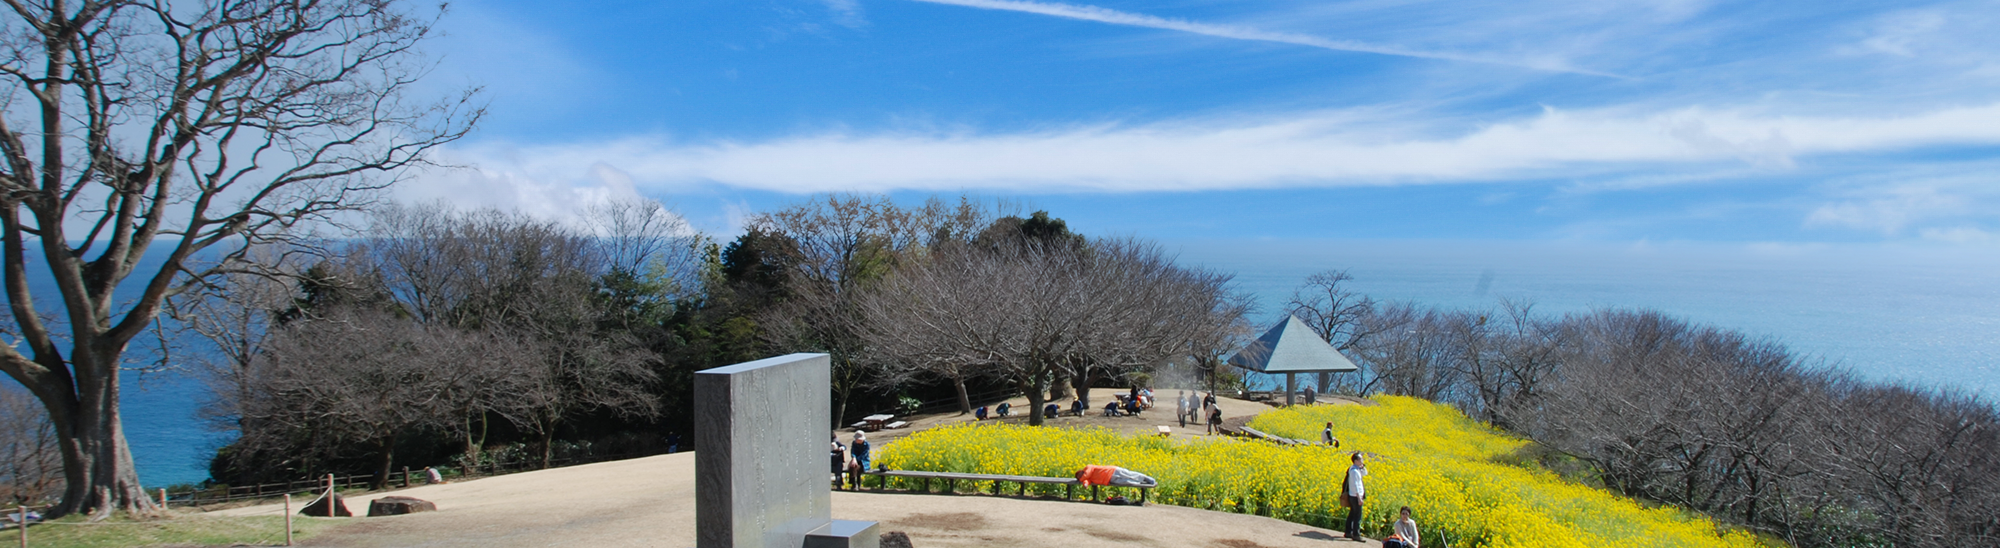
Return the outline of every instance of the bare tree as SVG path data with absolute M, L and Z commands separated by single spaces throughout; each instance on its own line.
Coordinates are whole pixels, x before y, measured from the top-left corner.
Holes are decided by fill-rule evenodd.
M 119 414 L 119 368 L 128 344 L 153 323 L 167 297 L 236 264 L 230 260 L 196 272 L 187 262 L 200 251 L 234 239 L 238 251 L 280 236 L 282 229 L 364 204 L 370 192 L 392 183 L 405 169 L 426 164 L 426 151 L 461 137 L 481 113 L 467 94 L 436 102 L 414 101 L 408 96 L 425 67 L 413 49 L 431 34 L 431 22 L 383 0 L 170 4 L 163 0 L 53 0 L 39 4 L 12 2 L 0 47 L 0 72 L 16 84 L 0 96 L 0 238 L 4 238 L 6 293 L 25 349 L 0 348 L 0 368 L 44 402 L 56 429 L 65 469 L 65 494 L 51 514 L 152 510 L 135 472 Z M 37 295 L 28 282 L 30 268 L 46 268 L 56 290 Z M 44 322 L 35 297 L 60 302 L 61 322 Z M 136 273 L 142 281 L 127 300 L 113 292 Z
M 0 387 L 0 499 L 16 505 L 39 504 L 58 494 L 62 479 L 62 466 L 53 428 L 46 414 L 29 394 L 6 387 Z
M 1203 269 L 1178 266 L 1157 244 L 1131 239 L 1101 239 L 1090 242 L 1088 248 L 1076 250 L 1082 258 L 1083 286 L 1069 304 L 1084 317 L 1070 336 L 1078 340 L 1075 354 L 1065 361 L 1067 376 L 1081 381 L 1074 384 L 1078 398 L 1089 404 L 1089 386 L 1099 378 L 1123 378 L 1130 382 L 1135 374 L 1152 372 L 1169 359 L 1190 354 L 1200 343 L 1234 332 L 1246 311 L 1245 301 L 1232 298 L 1227 288 L 1232 275 Z
M 398 436 L 445 424 L 444 387 L 448 373 L 437 366 L 460 358 L 439 356 L 437 346 L 421 326 L 379 310 L 339 306 L 318 311 L 316 317 L 294 322 L 271 337 L 250 370 L 250 399 L 238 404 L 246 423 L 255 423 L 239 441 L 244 449 L 266 455 L 286 455 L 305 471 L 339 456 L 363 451 L 376 457 L 377 484 L 382 483 L 393 463 Z
M 854 391 L 867 383 L 872 364 L 868 362 L 858 332 L 857 292 L 865 285 L 881 278 L 917 247 L 935 226 L 881 196 L 824 195 L 779 211 L 758 216 L 751 223 L 753 229 L 781 236 L 796 246 L 792 270 L 785 275 L 789 298 L 759 316 L 769 342 L 781 350 L 827 352 L 832 359 L 833 421 L 840 423 Z
M 635 253 L 626 259 L 635 265 L 653 262 L 669 245 L 634 243 L 633 239 L 658 237 L 641 234 L 597 239 L 560 224 L 492 210 L 456 212 L 437 205 L 385 208 L 378 218 L 375 235 L 353 253 L 376 260 L 385 289 L 397 303 L 424 324 L 506 332 L 520 341 L 516 348 L 535 359 L 537 384 L 522 386 L 511 396 L 525 403 L 526 411 L 509 416 L 523 419 L 522 426 L 539 437 L 545 467 L 552 458 L 553 438 L 563 421 L 585 411 L 606 410 L 625 416 L 653 416 L 659 404 L 645 389 L 657 378 L 648 366 L 657 357 L 641 350 L 628 334 L 603 329 L 595 281 L 615 268 L 606 262 L 614 253 Z M 468 455 L 478 451 L 468 439 Z
M 233 432 L 241 431 L 241 414 L 234 404 L 249 399 L 248 369 L 263 347 L 262 343 L 288 311 L 295 309 L 301 296 L 293 282 L 304 274 L 283 248 L 272 246 L 251 255 L 258 268 L 237 269 L 204 279 L 202 283 L 168 299 L 166 309 L 176 331 L 193 334 L 209 341 L 217 352 L 213 354 L 201 354 L 198 375 L 208 386 L 212 396 L 199 412 L 215 429 Z
M 1348 355 L 1359 345 L 1367 341 L 1375 330 L 1390 327 L 1384 322 L 1365 322 L 1375 311 L 1377 304 L 1373 299 L 1353 292 L 1348 285 L 1354 278 L 1345 270 L 1327 270 L 1310 275 L 1300 287 L 1296 289 L 1284 307 L 1289 314 L 1297 317 L 1338 351 Z M 1358 394 L 1366 393 L 1365 372 L 1336 378 L 1333 373 L 1320 373 L 1318 381 L 1320 390 L 1329 392 L 1340 390 Z
M 994 252 L 942 253 L 921 264 L 906 265 L 898 274 L 882 281 L 861 303 L 867 341 L 872 344 L 872 351 L 913 368 L 946 367 L 944 375 L 976 369 L 1010 382 L 1030 397 L 1030 407 L 1037 411 L 1066 349 L 1059 331 L 1074 326 L 1055 303 L 1072 295 L 1066 275 L 1073 272 L 1073 256 L 1060 255 L 1046 256 L 1030 248 L 1009 248 Z M 1039 412 L 1031 414 L 1031 424 L 1041 424 Z
M 1178 267 L 1155 245 L 1129 240 L 1105 240 L 1086 246 L 1029 242 L 1013 245 L 966 247 L 932 255 L 928 261 L 907 263 L 870 290 L 860 301 L 862 335 L 872 351 L 884 356 L 884 363 L 902 363 L 902 371 L 926 372 L 946 377 L 983 373 L 1010 382 L 1030 399 L 1030 424 L 1040 424 L 1048 387 L 1061 376 L 1124 375 L 1143 371 L 1189 351 L 1194 342 L 1212 338 L 1212 332 L 1234 327 L 1242 313 L 1241 302 L 1226 295 L 1227 275 Z
M 700 260 L 697 252 L 703 240 L 685 219 L 657 201 L 648 199 L 613 201 L 594 205 L 585 209 L 584 218 L 590 236 L 598 240 L 607 268 L 614 272 L 645 274 L 647 270 L 654 269 L 671 281 L 677 294 L 698 290 L 697 267 Z

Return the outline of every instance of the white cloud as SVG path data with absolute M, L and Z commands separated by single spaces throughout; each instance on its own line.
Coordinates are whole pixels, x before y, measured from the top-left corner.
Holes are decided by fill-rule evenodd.
M 1891 236 L 1914 232 L 1925 239 L 1962 242 L 1977 241 L 1985 235 L 1980 229 L 1965 222 L 1982 218 L 1992 219 L 1990 212 L 2000 205 L 2000 188 L 1990 174 L 1991 163 L 1976 163 L 1964 166 L 1964 170 L 1978 172 L 1955 175 L 1924 174 L 1922 170 L 1908 170 L 1904 173 L 1870 177 L 1887 179 L 1882 181 L 1852 181 L 1835 184 L 1846 189 L 1835 191 L 1835 199 L 1819 205 L 1808 214 L 1804 223 L 1806 227 L 1835 227 L 1874 231 Z
M 832 131 L 753 141 L 685 143 L 655 136 L 553 145 L 474 144 L 454 149 L 455 160 L 479 167 L 481 176 L 520 193 L 610 192 L 612 178 L 592 173 L 600 164 L 630 177 L 638 189 L 659 190 L 712 185 L 783 192 L 998 189 L 1012 191 L 1177 191 L 1489 181 L 1549 176 L 1610 175 L 1749 165 L 1756 170 L 1785 170 L 1796 158 L 1844 153 L 1888 151 L 1928 145 L 2000 145 L 2000 103 L 1896 117 L 1818 117 L 1774 115 L 1754 111 L 1692 108 L 1660 112 L 1549 109 L 1536 116 L 1479 127 L 1443 130 L 1378 112 L 1326 111 L 1256 119 L 1215 119 L 1130 125 L 1102 124 L 1013 133 Z M 1885 218 L 1857 209 L 1831 208 L 1814 222 L 1882 227 Z
M 1923 239 L 1959 244 L 1971 243 L 1994 242 L 2000 241 L 2000 235 L 1975 227 L 1961 226 L 1949 228 L 1928 228 L 1920 231 L 1920 235 Z
M 822 0 L 832 15 L 835 23 L 845 27 L 858 29 L 864 27 L 868 24 L 858 0 Z
M 525 156 L 504 153 L 479 155 L 476 160 L 448 152 L 441 159 L 447 163 L 466 165 L 469 169 L 441 169 L 418 175 L 418 180 L 393 187 L 393 199 L 407 203 L 442 201 L 464 208 L 492 208 L 519 212 L 541 218 L 560 221 L 578 226 L 585 226 L 581 217 L 588 208 L 614 201 L 643 199 L 631 175 L 607 163 L 598 162 L 575 166 L 573 170 L 528 162 Z
M 1888 235 L 1895 235 L 1914 222 L 1937 216 L 1957 213 L 1964 204 L 1961 199 L 1926 188 L 1912 188 L 1898 192 L 1894 195 L 1862 200 L 1847 201 L 1822 205 L 1808 215 L 1805 222 L 1807 226 L 1839 226 L 1880 231 Z
M 1239 25 L 1206 23 L 1119 11 L 1096 6 L 1017 0 L 915 0 L 915 1 L 992 10 L 1010 11 L 1118 25 L 1169 30 L 1229 39 L 1279 43 L 1339 51 L 1513 66 L 1538 70 L 1615 77 L 1621 76 L 1574 67 L 1564 58 L 1545 55 L 1530 56 L 1518 55 L 1506 56 L 1423 50 L 1349 40 L 1332 39 L 1308 34 L 1274 31 Z
M 1860 43 L 1861 50 L 1905 57 L 1913 57 L 1918 44 L 1932 37 L 1947 22 L 1944 14 L 1936 10 L 1919 10 L 1891 14 L 1881 19 L 1875 32 Z

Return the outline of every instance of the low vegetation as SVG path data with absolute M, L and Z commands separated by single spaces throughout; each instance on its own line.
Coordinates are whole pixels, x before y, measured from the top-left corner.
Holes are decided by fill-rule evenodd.
M 136 519 L 121 517 L 92 521 L 82 516 L 70 516 L 32 527 L 28 530 L 31 546 L 53 548 L 115 548 L 164 545 L 233 546 L 247 545 L 260 546 L 283 545 L 285 539 L 284 520 L 282 516 L 230 517 L 196 516 L 181 516 L 171 519 Z M 298 517 L 293 520 L 293 539 L 302 540 L 340 523 L 336 520 Z M 6 530 L 0 536 L 14 537 L 19 531 Z M 11 545 L 14 538 L 6 538 Z
M 1386 535 L 1391 513 L 1400 506 L 1412 506 L 1429 538 L 1450 537 L 1454 546 L 1493 547 L 1705 547 L 1777 545 L 1688 512 L 1641 503 L 1543 471 L 1500 462 L 1528 442 L 1495 431 L 1446 406 L 1412 398 L 1390 396 L 1376 406 L 1316 406 L 1274 411 L 1261 415 L 1252 426 L 1280 435 L 1316 440 L 1322 425 L 1331 421 L 1345 444 L 1341 449 L 1320 446 L 1292 447 L 1224 439 L 1183 442 L 1158 437 L 1122 435 L 1105 430 L 1070 430 L 1001 425 L 948 426 L 919 433 L 884 448 L 883 463 L 893 469 L 928 470 L 1065 477 L 1086 464 L 1115 464 L 1154 476 L 1161 483 L 1152 493 L 1153 502 L 1258 514 L 1318 526 L 1335 526 L 1346 514 L 1339 506 L 1340 484 L 1352 449 L 1371 454 L 1366 529 L 1374 537 Z M 1061 494 L 1061 486 L 1029 487 L 1039 494 Z

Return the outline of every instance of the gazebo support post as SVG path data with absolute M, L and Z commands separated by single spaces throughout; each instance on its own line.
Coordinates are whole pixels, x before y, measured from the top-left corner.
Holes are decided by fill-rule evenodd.
M 1286 386 L 1285 401 L 1287 406 L 1295 405 L 1296 374 L 1288 371 L 1285 375 L 1286 381 Z

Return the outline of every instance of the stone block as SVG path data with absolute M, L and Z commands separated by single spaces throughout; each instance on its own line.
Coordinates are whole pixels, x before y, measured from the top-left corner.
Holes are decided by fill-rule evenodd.
M 804 544 L 806 535 L 828 524 L 831 514 L 828 455 L 831 432 L 830 359 L 827 355 L 799 353 L 696 372 L 694 408 L 697 481 L 697 548 L 798 548 Z
M 312 502 L 300 510 L 298 514 L 303 516 L 324 517 L 352 517 L 353 515 L 344 503 L 344 499 L 336 492 L 328 496 L 324 496 Z M 329 515 L 329 505 L 332 509 Z
M 804 540 L 803 548 L 880 548 L 881 537 L 876 521 L 831 520 L 829 523 L 807 534 Z
M 434 503 L 416 498 L 403 496 L 386 496 L 370 501 L 368 517 L 400 515 L 420 512 L 435 511 L 436 507 Z

